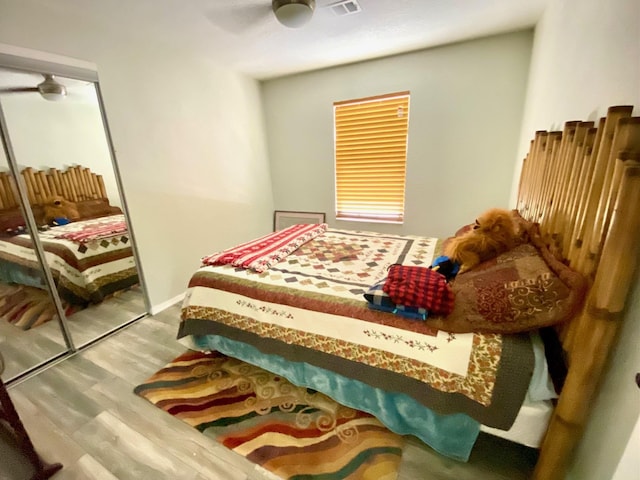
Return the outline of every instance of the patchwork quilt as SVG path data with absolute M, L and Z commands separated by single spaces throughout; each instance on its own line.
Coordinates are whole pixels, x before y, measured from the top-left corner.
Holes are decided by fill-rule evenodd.
M 506 429 L 511 426 L 523 401 L 533 369 L 533 355 L 528 336 L 488 334 L 457 334 L 434 330 L 426 322 L 409 319 L 369 308 L 364 297 L 372 285 L 384 279 L 390 266 L 396 264 L 428 267 L 440 250 L 440 242 L 433 238 L 328 229 L 325 233 L 314 238 L 262 273 L 229 265 L 203 266 L 193 275 L 185 298 L 178 337 L 209 334 L 223 336 L 252 345 L 264 353 L 276 354 L 291 361 L 310 363 L 385 390 L 405 393 L 439 413 L 465 413 L 486 425 Z
M 87 236 L 82 235 L 82 241 L 59 238 L 64 227 L 54 227 L 38 234 L 45 253 L 46 261 L 50 268 L 60 296 L 71 304 L 82 305 L 101 302 L 109 295 L 135 285 L 139 282 L 134 258 L 127 230 L 115 233 L 112 227 L 107 235 L 104 231 L 96 235 L 96 223 L 115 225 L 124 220 L 122 214 L 108 217 L 71 223 L 75 232 L 83 232 L 83 226 L 88 226 L 86 232 L 93 232 Z M 30 237 L 27 233 L 15 236 L 0 238 L 0 280 L 6 283 L 14 283 L 43 288 L 45 284 L 42 271 Z M 97 238 L 87 238 L 93 235 Z

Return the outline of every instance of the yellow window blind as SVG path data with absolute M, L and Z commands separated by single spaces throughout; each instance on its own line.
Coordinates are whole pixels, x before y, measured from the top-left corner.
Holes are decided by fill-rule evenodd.
M 409 91 L 392 94 L 334 103 L 335 133 L 336 211 L 336 219 L 344 219 L 402 223 L 404 218 L 405 176 L 406 168 L 409 109 Z

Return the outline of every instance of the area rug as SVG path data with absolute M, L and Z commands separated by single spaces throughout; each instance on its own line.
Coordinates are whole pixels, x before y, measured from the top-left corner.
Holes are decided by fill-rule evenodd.
M 0 284 L 0 317 L 23 330 L 27 330 L 43 324 L 58 317 L 54 304 L 48 292 L 34 287 L 16 285 Z M 65 310 L 65 314 L 68 316 L 82 309 L 82 307 L 70 305 L 63 301 L 62 305 Z
M 329 480 L 347 479 L 388 480 L 396 479 L 403 448 L 403 438 L 391 432 L 369 414 L 340 405 L 325 395 L 308 389 L 295 386 L 282 378 L 259 368 L 216 352 L 207 353 L 187 351 L 134 389 L 135 393 L 229 448 L 284 479 L 300 480 L 304 479 Z

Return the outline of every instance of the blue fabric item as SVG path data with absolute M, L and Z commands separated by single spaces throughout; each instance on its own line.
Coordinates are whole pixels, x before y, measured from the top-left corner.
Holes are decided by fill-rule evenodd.
M 296 385 L 316 390 L 328 395 L 341 404 L 370 413 L 380 420 L 387 428 L 401 435 L 410 434 L 414 435 L 441 454 L 459 461 L 467 461 L 480 431 L 480 423 L 465 414 L 442 415 L 430 410 L 407 395 L 395 392 L 388 392 L 315 366 L 302 362 L 290 362 L 276 355 L 264 354 L 253 346 L 216 335 L 191 336 L 195 348 L 202 350 L 214 350 L 257 366 L 282 376 Z
M 396 305 L 390 298 L 383 290 L 384 283 L 386 282 L 386 277 L 370 287 L 368 291 L 364 295 L 365 299 L 369 302 L 375 305 L 395 308 Z
M 460 265 L 456 262 L 451 261 L 448 256 L 438 256 L 433 262 L 430 268 L 435 270 L 442 274 L 446 277 L 447 281 L 451 281 L 458 274 L 460 269 Z
M 425 320 L 428 315 L 427 309 L 416 307 L 412 307 L 396 304 L 391 299 L 386 292 L 383 291 L 383 287 L 386 281 L 386 278 L 369 287 L 371 288 L 364 294 L 365 299 L 369 302 L 368 307 L 387 312 L 394 313 L 413 319 Z
M 70 220 L 64 217 L 55 217 L 52 223 L 55 226 L 60 226 L 65 225 L 70 223 Z
M 401 305 L 397 305 L 394 307 L 383 305 L 378 305 L 371 303 L 367 303 L 368 307 L 371 309 L 396 314 L 403 317 L 414 320 L 426 320 L 428 313 L 425 311 L 425 313 L 416 313 L 412 311 L 417 309 L 410 307 L 405 307 Z M 419 310 L 425 310 L 420 308 Z

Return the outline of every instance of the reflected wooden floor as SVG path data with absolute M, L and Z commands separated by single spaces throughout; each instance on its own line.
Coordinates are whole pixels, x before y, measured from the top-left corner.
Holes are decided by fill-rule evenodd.
M 6 368 L 2 377 L 5 381 L 45 360 L 65 351 L 66 346 L 57 320 L 48 322 L 28 330 L 23 330 L 11 324 L 4 320 L 0 319 L 0 350 L 5 358 Z M 138 288 L 132 288 L 106 300 L 101 303 L 76 312 L 68 317 L 68 324 L 75 345 L 79 347 L 138 316 L 146 311 L 142 291 Z
M 173 306 L 163 312 L 143 319 L 72 357 L 11 388 L 9 392 L 38 450 L 46 460 L 62 462 L 65 468 L 53 478 L 57 480 L 107 480 L 120 479 L 179 480 L 274 480 L 273 475 L 138 397 L 131 390 L 185 350 L 175 339 L 179 317 L 179 306 Z M 409 439 L 404 451 L 399 480 L 435 479 L 475 480 L 490 479 L 518 480 L 529 478 L 536 458 L 536 451 L 482 433 L 470 460 L 465 464 L 443 458 L 417 440 Z M 20 467 L 16 462 L 0 463 L 0 480 L 16 480 Z M 4 453 L 0 448 L 0 458 L 7 458 Z

